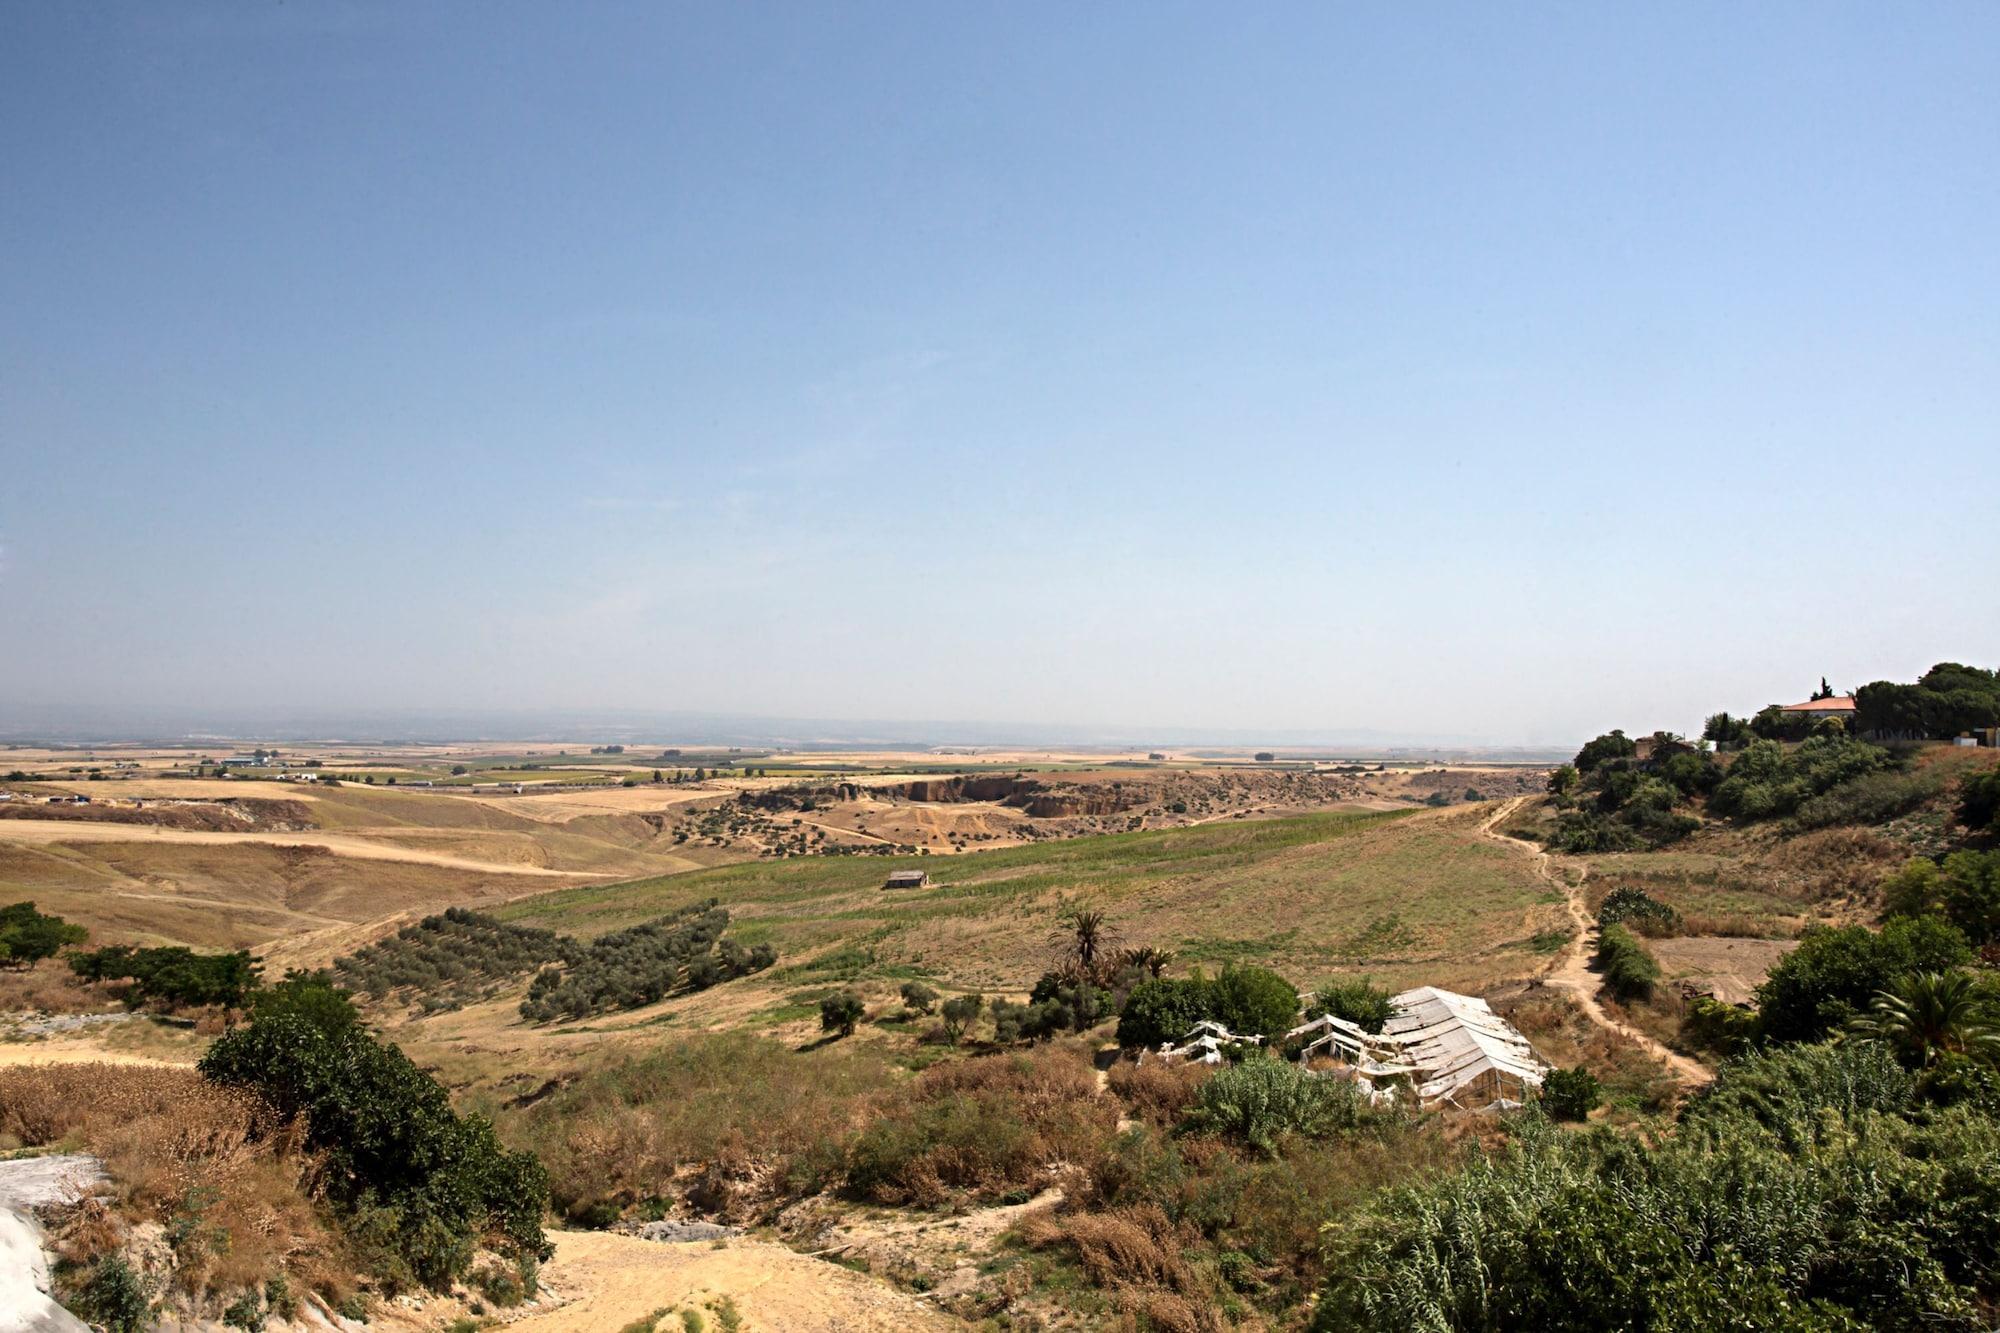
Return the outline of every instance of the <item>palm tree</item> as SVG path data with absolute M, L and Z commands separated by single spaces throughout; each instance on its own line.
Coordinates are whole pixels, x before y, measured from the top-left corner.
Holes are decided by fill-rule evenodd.
M 1163 976 L 1165 969 L 1173 963 L 1177 956 L 1175 951 L 1151 946 L 1142 946 L 1124 950 L 1121 960 L 1123 966 L 1145 970 L 1151 977 L 1158 978 Z
M 1892 991 L 1877 992 L 1868 1014 L 1855 1019 L 1850 1028 L 1858 1035 L 1891 1045 L 1905 1063 L 1926 1069 L 1948 1056 L 1962 1056 L 1988 1063 L 2000 1063 L 2000 1015 L 1996 1015 L 1993 1001 L 1967 971 L 1944 972 L 1918 972 L 1904 976 Z
M 1104 912 L 1097 909 L 1079 907 L 1072 909 L 1061 918 L 1062 926 L 1051 934 L 1051 943 L 1060 949 L 1066 960 L 1083 977 L 1094 980 L 1119 939 L 1116 928 L 1111 926 Z

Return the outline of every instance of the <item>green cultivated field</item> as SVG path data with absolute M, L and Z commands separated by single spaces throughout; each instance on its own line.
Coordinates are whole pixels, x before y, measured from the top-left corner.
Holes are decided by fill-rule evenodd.
M 1048 933 L 1065 904 L 1085 901 L 1106 909 L 1129 943 L 1171 948 L 1212 969 L 1236 960 L 1275 966 L 1306 986 L 1335 973 L 1368 973 L 1387 983 L 1473 985 L 1528 973 L 1544 960 L 1533 940 L 1565 923 L 1560 902 L 1533 874 L 1528 857 L 1478 837 L 1479 809 L 1441 814 L 1335 813 L 1106 836 L 948 857 L 790 860 L 754 863 L 540 895 L 502 908 L 501 917 L 587 936 L 630 925 L 712 895 L 733 912 L 741 939 L 775 943 L 786 966 L 839 951 L 851 969 L 880 975 L 917 969 L 959 986 L 1021 989 L 1046 965 Z M 920 891 L 884 891 L 888 870 L 914 866 L 929 870 L 934 884 Z

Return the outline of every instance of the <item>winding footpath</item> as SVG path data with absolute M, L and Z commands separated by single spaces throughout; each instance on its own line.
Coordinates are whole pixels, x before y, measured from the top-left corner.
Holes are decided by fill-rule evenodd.
M 1711 1082 L 1714 1074 L 1700 1063 L 1673 1050 L 1638 1029 L 1612 1016 L 1597 1000 L 1599 981 L 1589 967 L 1595 928 L 1584 905 L 1582 886 L 1588 870 L 1573 883 L 1559 871 L 1551 854 L 1531 842 L 1499 832 L 1498 825 L 1522 807 L 1528 798 L 1518 796 L 1501 803 L 1479 828 L 1483 836 L 1529 853 L 1538 875 L 1563 893 L 1566 906 L 1577 930 L 1569 947 L 1543 980 L 1548 984 L 1569 991 L 1586 1017 L 1599 1026 L 1636 1045 L 1668 1066 L 1683 1084 L 1691 1089 Z

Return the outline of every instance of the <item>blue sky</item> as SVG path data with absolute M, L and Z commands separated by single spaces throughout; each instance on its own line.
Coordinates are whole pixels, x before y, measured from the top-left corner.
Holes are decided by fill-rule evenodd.
M 56 708 L 634 708 L 1176 728 L 1342 729 L 1563 742 L 1610 725 L 1696 727 L 1704 712 L 2000 654 L 2000 9 L 1989 5 L 1548 6 L 310 5 L 8 5 L 0 33 L 0 715 Z

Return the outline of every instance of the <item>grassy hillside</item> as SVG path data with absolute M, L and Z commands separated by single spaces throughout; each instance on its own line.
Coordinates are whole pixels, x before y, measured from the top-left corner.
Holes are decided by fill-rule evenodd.
M 513 903 L 499 912 L 505 918 L 587 936 L 630 925 L 712 895 L 730 910 L 745 943 L 770 942 L 792 967 L 840 949 L 863 950 L 878 968 L 920 968 L 955 985 L 1023 989 L 1046 966 L 1048 930 L 1065 904 L 1083 899 L 1106 910 L 1129 941 L 1176 949 L 1189 962 L 1258 961 L 1309 982 L 1333 971 L 1367 971 L 1384 980 L 1471 984 L 1530 971 L 1550 949 L 1564 911 L 1522 855 L 1478 836 L 1479 809 L 1438 814 L 1333 813 L 1264 821 L 1230 822 L 916 860 L 797 860 L 747 864 L 630 882 L 553 891 Z M 912 865 L 931 871 L 932 887 L 914 892 L 881 888 L 888 870 Z

